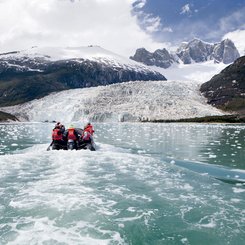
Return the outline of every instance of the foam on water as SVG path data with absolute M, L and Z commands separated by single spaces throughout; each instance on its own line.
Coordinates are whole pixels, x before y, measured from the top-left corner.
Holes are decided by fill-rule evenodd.
M 38 243 L 53 244 L 53 242 L 88 244 L 109 244 L 115 237 L 120 238 L 115 231 L 105 230 L 96 226 L 96 215 L 91 213 L 90 209 L 101 215 L 113 215 L 107 209 L 114 205 L 114 201 L 102 199 L 99 195 L 95 194 L 93 188 L 83 184 L 89 178 L 84 170 L 89 163 L 98 154 L 86 151 L 59 151 L 58 155 L 56 151 L 46 152 L 46 145 L 40 146 L 41 145 L 30 148 L 24 153 L 13 155 L 5 155 L 2 160 L 6 164 L 1 164 L 1 173 L 4 173 L 2 177 L 6 184 L 3 194 L 11 188 L 15 194 L 9 201 L 7 209 L 14 210 L 17 214 L 21 213 L 22 218 L 14 217 L 11 221 L 6 223 L 3 227 L 8 227 L 9 231 L 2 234 L 2 241 L 10 242 L 13 238 L 13 242 L 8 244 L 34 244 Z M 104 150 L 108 149 L 112 150 L 114 147 L 105 146 Z M 105 239 L 97 239 L 98 234 Z M 89 233 L 94 234 L 90 238 Z

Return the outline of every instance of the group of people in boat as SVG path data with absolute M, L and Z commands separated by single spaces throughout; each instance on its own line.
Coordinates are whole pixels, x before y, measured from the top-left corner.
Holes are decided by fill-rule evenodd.
M 86 123 L 83 129 L 79 128 L 76 128 L 72 125 L 70 125 L 68 129 L 65 129 L 65 126 L 59 122 L 57 122 L 52 132 L 52 141 L 50 145 L 51 148 L 51 145 L 53 150 L 58 150 L 62 149 L 64 150 L 73 149 L 77 150 L 82 149 L 91 149 L 89 150 L 95 151 L 95 146 L 93 138 L 94 133 L 94 129 L 91 123 L 90 122 Z

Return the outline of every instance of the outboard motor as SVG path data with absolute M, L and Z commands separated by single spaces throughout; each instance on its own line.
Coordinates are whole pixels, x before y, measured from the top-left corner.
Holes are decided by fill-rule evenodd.
M 67 150 L 77 150 L 77 145 L 75 141 L 71 139 L 69 139 L 67 143 Z

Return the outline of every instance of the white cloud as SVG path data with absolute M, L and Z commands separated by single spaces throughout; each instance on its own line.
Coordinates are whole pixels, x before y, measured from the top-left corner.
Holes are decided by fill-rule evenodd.
M 153 16 L 148 14 L 144 14 L 143 24 L 147 32 L 151 33 L 159 31 L 161 28 L 161 20 L 159 16 Z
M 147 1 L 148 0 L 138 0 L 136 1 L 134 6 L 136 7 L 134 8 L 139 8 L 140 9 L 144 7 Z
M 238 26 L 239 26 L 244 29 L 245 29 L 245 17 L 244 13 L 245 11 L 245 7 L 244 7 L 236 11 L 231 14 L 220 19 L 219 24 L 220 29 L 225 31 L 233 29 Z
M 138 7 L 143 7 L 147 0 L 141 0 L 139 1 L 133 0 L 70 0 L 0 0 L 0 52 L 3 52 L 28 48 L 32 46 L 84 46 L 92 44 L 97 45 L 126 56 L 132 55 L 137 47 L 144 47 L 150 49 L 155 49 L 159 47 L 159 43 L 154 42 L 149 34 L 143 31 L 138 24 L 137 16 L 132 14 L 132 4 L 138 2 Z M 156 30 L 160 20 L 157 18 L 148 19 L 148 26 L 149 32 Z
M 172 33 L 173 31 L 174 30 L 170 27 L 165 27 L 161 30 L 164 32 L 167 32 Z
M 180 15 L 181 14 L 190 14 L 191 12 L 190 4 L 188 4 L 184 5 L 181 9 Z
M 225 36 L 221 39 L 225 39 L 228 38 L 232 40 L 237 48 L 240 54 L 241 55 L 245 55 L 245 41 L 244 43 L 245 37 L 245 30 L 235 30 L 237 31 L 230 32 L 224 35 Z

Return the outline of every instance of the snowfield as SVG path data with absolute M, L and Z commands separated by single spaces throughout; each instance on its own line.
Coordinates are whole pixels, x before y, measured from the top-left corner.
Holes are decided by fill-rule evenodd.
M 212 61 L 208 61 L 200 63 L 184 64 L 182 63 L 178 64 L 174 64 L 170 67 L 166 69 L 154 66 L 149 66 L 153 69 L 158 72 L 159 72 L 164 75 L 167 79 L 168 80 L 177 80 L 194 81 L 197 83 L 201 84 L 206 82 L 210 80 L 213 76 L 217 74 L 226 67 L 227 67 L 227 65 L 223 63 L 215 63 L 211 60 Z
M 36 100 L 20 105 L 9 107 L 1 108 L 1 110 L 11 113 L 24 120 L 33 121 L 51 121 L 74 122 L 82 119 L 87 120 L 104 122 L 133 121 L 166 119 L 175 119 L 199 117 L 214 115 L 223 115 L 224 113 L 217 109 L 211 106 L 206 104 L 205 98 L 199 93 L 199 84 L 195 82 L 185 81 L 136 81 L 97 87 L 80 89 L 74 89 L 51 94 L 41 99 Z
M 89 45 L 91 46 L 71 47 L 33 47 L 30 49 L 0 54 L 0 58 L 5 61 L 8 66 L 13 66 L 18 67 L 14 64 L 9 62 L 9 60 L 25 61 L 21 67 L 19 64 L 19 70 L 32 70 L 27 66 L 26 61 L 30 60 L 32 64 L 36 63 L 37 65 L 41 62 L 52 62 L 64 60 L 68 61 L 75 61 L 79 63 L 83 63 L 86 60 L 97 62 L 106 66 L 114 68 L 120 68 L 128 70 L 132 70 L 145 73 L 156 72 L 155 70 L 143 64 L 130 59 L 112 52 L 103 48 L 99 46 Z M 36 69 L 35 71 L 43 72 L 42 70 Z

